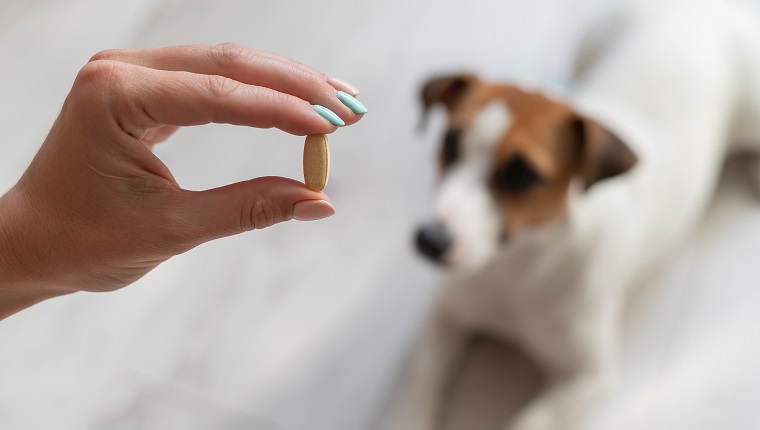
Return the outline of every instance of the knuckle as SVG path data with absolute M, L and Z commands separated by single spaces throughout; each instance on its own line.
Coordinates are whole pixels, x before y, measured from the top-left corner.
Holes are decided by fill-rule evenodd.
M 321 83 L 325 85 L 329 85 L 328 80 L 328 76 L 324 73 L 320 71 L 315 69 L 312 67 L 302 63 L 297 63 L 300 67 L 315 79 Z
M 89 61 L 90 62 L 105 60 L 109 60 L 113 59 L 118 58 L 122 50 L 114 49 L 108 49 L 99 52 L 92 56 Z
M 274 108 L 273 111 L 287 107 L 295 97 L 289 95 L 272 90 L 267 90 L 262 93 L 262 97 L 265 104 Z
M 212 101 L 213 109 L 211 121 L 217 123 L 226 121 L 223 114 L 225 101 L 234 93 L 240 90 L 242 84 L 236 81 L 226 77 L 215 75 L 208 75 L 206 85 Z
M 259 89 L 256 95 L 259 102 L 262 106 L 267 106 L 266 111 L 261 113 L 259 117 L 260 122 L 257 126 L 264 128 L 277 126 L 281 118 L 287 116 L 287 112 L 297 111 L 301 108 L 298 104 L 296 97 L 268 89 Z
M 335 91 L 329 84 L 326 77 L 318 73 L 300 68 L 294 65 L 286 65 L 287 74 L 305 90 L 310 94 L 314 95 L 316 94 L 332 96 Z
M 317 73 L 306 72 L 302 72 L 302 78 L 306 84 L 313 88 L 317 88 L 324 91 L 328 90 L 332 88 L 327 82 L 325 77 Z
M 214 97 L 223 99 L 228 97 L 232 94 L 240 89 L 241 84 L 233 79 L 217 75 L 209 75 L 207 85 L 210 92 Z
M 256 198 L 243 207 L 241 214 L 240 226 L 242 231 L 246 231 L 262 229 L 272 226 L 279 221 L 280 217 L 278 217 L 277 212 L 273 204 L 270 200 L 261 198 Z
M 301 77 L 299 79 L 303 84 L 309 88 L 316 100 L 322 100 L 320 99 L 329 100 L 335 97 L 336 89 L 326 81 L 327 79 L 318 74 L 306 72 L 303 72 Z M 338 109 L 343 107 L 340 103 Z M 339 111 L 335 111 L 335 112 L 340 114 Z
M 120 63 L 114 61 L 104 60 L 98 60 L 87 63 L 78 73 L 75 83 L 80 86 L 98 86 L 96 87 L 113 86 L 121 82 L 123 78 L 123 69 Z
M 215 52 L 217 60 L 221 63 L 226 66 L 237 64 L 250 60 L 254 54 L 251 49 L 241 44 L 234 42 L 227 42 L 215 46 Z
M 102 106 L 111 104 L 116 100 L 122 99 L 118 96 L 125 93 L 128 80 L 124 72 L 122 63 L 106 60 L 99 60 L 88 63 L 82 67 L 77 75 L 71 91 L 64 105 L 64 110 L 69 110 L 74 107 L 87 109 L 93 113 L 100 114 Z

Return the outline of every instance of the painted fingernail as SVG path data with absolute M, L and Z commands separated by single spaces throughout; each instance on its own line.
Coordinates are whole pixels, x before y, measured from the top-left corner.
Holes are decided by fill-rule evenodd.
M 365 106 L 355 98 L 349 94 L 343 91 L 338 91 L 337 96 L 341 102 L 354 112 L 356 114 L 364 114 L 368 112 Z
M 336 114 L 331 110 L 320 105 L 314 105 L 314 110 L 318 113 L 329 122 L 333 125 L 338 126 L 345 126 L 345 122 Z
M 332 78 L 328 78 L 328 83 L 333 86 L 336 90 L 343 91 L 355 97 L 359 95 L 360 91 L 355 87 L 347 82 L 341 79 L 337 78 Z
M 334 207 L 328 202 L 324 200 L 307 200 L 296 203 L 293 209 L 293 218 L 299 221 L 314 221 L 332 216 L 335 212 Z

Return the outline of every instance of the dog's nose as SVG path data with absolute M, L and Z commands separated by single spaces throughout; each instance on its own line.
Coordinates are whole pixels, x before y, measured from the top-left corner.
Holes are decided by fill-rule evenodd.
M 422 254 L 436 262 L 441 262 L 445 253 L 449 248 L 452 242 L 451 237 L 446 227 L 439 223 L 435 222 L 421 226 L 418 231 L 416 237 L 416 244 L 418 249 Z

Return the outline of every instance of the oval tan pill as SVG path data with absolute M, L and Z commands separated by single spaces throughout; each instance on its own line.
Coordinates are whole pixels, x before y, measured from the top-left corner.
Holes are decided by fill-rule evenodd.
M 329 143 L 326 135 L 320 134 L 307 136 L 304 145 L 303 161 L 304 181 L 306 185 L 310 190 L 317 191 L 321 191 L 327 184 L 329 176 Z

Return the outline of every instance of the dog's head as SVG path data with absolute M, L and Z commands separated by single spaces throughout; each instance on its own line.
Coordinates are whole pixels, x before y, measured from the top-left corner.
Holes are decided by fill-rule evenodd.
M 471 75 L 459 75 L 432 79 L 422 89 L 422 99 L 425 112 L 436 104 L 444 105 L 448 114 L 448 125 L 440 147 L 438 159 L 440 174 L 433 219 L 420 227 L 416 235 L 417 246 L 420 252 L 434 261 L 456 270 L 475 271 L 490 260 L 501 246 L 508 246 L 510 239 L 527 231 L 542 228 L 565 217 L 574 189 L 586 190 L 598 182 L 621 174 L 632 168 L 637 160 L 631 150 L 612 133 L 594 121 L 577 114 L 567 105 L 539 94 L 524 91 L 514 86 L 488 84 Z

